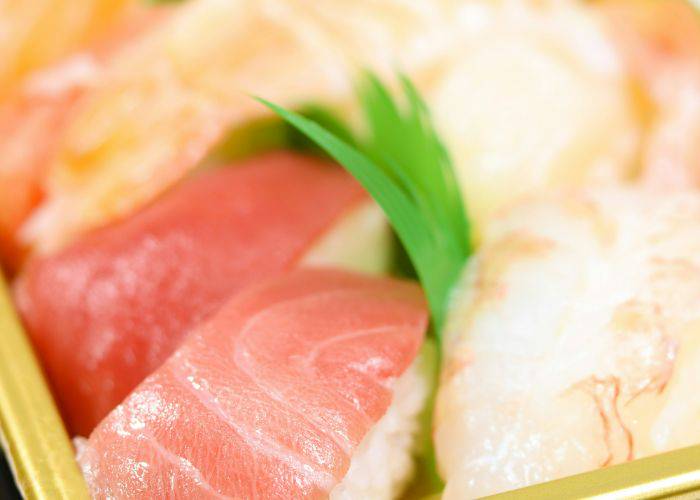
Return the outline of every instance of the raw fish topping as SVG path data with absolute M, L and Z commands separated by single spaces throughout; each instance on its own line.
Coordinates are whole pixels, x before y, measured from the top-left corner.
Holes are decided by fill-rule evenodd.
M 136 215 L 88 235 L 63 251 L 31 262 L 15 287 L 17 301 L 32 339 L 42 360 L 72 433 L 87 436 L 94 426 L 138 384 L 171 354 L 191 327 L 211 313 L 234 293 L 257 280 L 283 272 L 295 265 L 309 247 L 342 213 L 365 198 L 362 189 L 340 169 L 323 161 L 286 153 L 273 153 L 239 165 L 203 173 L 185 183 Z
M 337 271 L 307 270 L 293 273 L 248 290 L 224 305 L 218 313 L 192 333 L 183 346 L 98 426 L 81 452 L 79 458 L 92 492 L 96 497 L 171 498 L 324 498 L 347 472 L 352 454 L 371 427 L 387 410 L 392 400 L 392 382 L 408 368 L 420 348 L 427 323 L 426 307 L 418 286 L 394 280 L 370 278 Z

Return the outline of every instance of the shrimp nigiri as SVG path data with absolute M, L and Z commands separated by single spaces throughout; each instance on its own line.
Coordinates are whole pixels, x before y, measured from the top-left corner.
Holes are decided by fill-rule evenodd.
M 551 194 L 522 201 L 492 223 L 455 294 L 445 335 L 443 368 L 434 421 L 434 436 L 439 466 L 446 482 L 445 499 L 470 498 L 512 489 L 693 444 L 700 443 L 699 404 L 696 392 L 700 360 L 700 197 L 696 192 L 663 193 L 636 187 Z
M 640 89 L 646 101 L 645 110 L 647 125 L 640 153 L 643 165 L 644 180 L 650 184 L 671 187 L 700 186 L 700 117 L 700 18 L 692 2 L 681 0 L 669 0 L 661 2 L 650 0 L 606 0 L 596 5 L 608 20 L 610 37 L 616 42 L 633 84 Z

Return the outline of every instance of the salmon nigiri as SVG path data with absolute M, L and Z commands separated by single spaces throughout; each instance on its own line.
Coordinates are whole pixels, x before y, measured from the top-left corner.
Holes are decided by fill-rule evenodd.
M 157 24 L 171 10 L 161 7 L 143 7 L 131 11 L 97 41 L 51 65 L 32 72 L 15 90 L 0 103 L 0 263 L 11 269 L 18 269 L 24 253 L 17 234 L 20 227 L 33 208 L 41 201 L 44 189 L 43 182 L 49 170 L 53 158 L 60 146 L 67 125 L 79 107 L 83 95 L 99 81 L 107 63 L 119 53 L 125 51 Z
M 55 61 L 98 37 L 104 30 L 138 6 L 138 0 L 33 0 L 0 2 L 0 32 L 2 36 L 0 47 L 0 98 L 4 98 L 9 91 L 31 72 Z
M 78 458 L 94 498 L 394 498 L 410 471 L 410 449 L 417 416 L 429 391 L 418 356 L 427 322 L 427 311 L 419 288 L 414 284 L 329 270 L 301 270 L 244 291 L 227 303 L 208 321 L 194 329 L 185 343 L 98 426 L 87 442 L 80 442 Z
M 359 225 L 370 239 L 377 225 L 365 207 L 366 198 L 360 186 L 339 168 L 326 162 L 289 153 L 272 153 L 231 167 L 208 171 L 189 180 L 142 211 L 125 220 L 93 232 L 58 253 L 30 261 L 16 284 L 16 301 L 49 378 L 70 430 L 84 436 L 147 375 L 157 368 L 178 345 L 188 328 L 200 321 L 236 291 L 257 280 L 288 270 L 305 258 L 324 263 L 323 249 L 351 248 L 354 243 L 341 241 L 330 226 Z

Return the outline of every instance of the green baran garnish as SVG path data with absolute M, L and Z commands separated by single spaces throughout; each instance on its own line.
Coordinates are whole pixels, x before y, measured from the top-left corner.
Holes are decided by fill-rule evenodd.
M 440 336 L 450 291 L 458 278 L 471 251 L 468 220 L 451 161 L 431 122 L 426 105 L 411 82 L 405 77 L 400 78 L 403 102 L 399 103 L 377 77 L 366 73 L 359 86 L 358 96 L 366 124 L 366 134 L 359 134 L 353 145 L 314 121 L 262 99 L 257 99 L 314 142 L 352 174 L 365 188 L 383 209 L 406 249 L 425 291 L 430 306 L 436 333 Z

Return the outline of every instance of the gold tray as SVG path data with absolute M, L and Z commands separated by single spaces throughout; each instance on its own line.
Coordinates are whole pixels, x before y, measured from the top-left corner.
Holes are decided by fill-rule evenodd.
M 19 487 L 25 498 L 45 500 L 88 498 L 88 493 L 74 457 L 74 452 L 37 360 L 15 312 L 4 280 L 0 277 L 0 439 Z M 491 498 L 504 499 L 563 499 L 584 498 L 611 499 L 700 498 L 700 445 L 683 449 L 497 495 Z
M 15 312 L 4 280 L 0 274 L 0 440 L 20 491 L 28 499 L 72 499 L 90 498 L 74 457 L 74 452 L 37 360 Z

